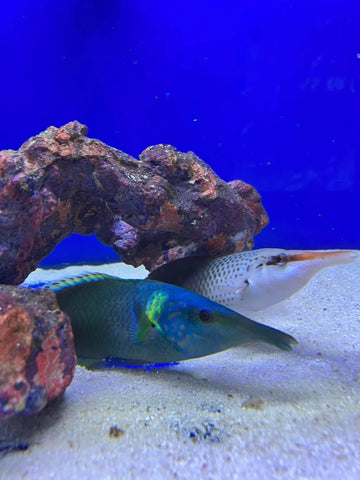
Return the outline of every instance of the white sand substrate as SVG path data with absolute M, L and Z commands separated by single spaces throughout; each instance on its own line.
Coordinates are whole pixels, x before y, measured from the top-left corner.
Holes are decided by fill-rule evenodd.
M 36 416 L 14 418 L 0 424 L 0 447 L 6 447 L 0 455 L 0 478 L 9 480 L 76 479 L 237 479 L 360 479 L 360 260 L 353 264 L 329 268 L 317 274 L 306 287 L 284 303 L 253 315 L 254 319 L 284 330 L 300 341 L 291 352 L 284 352 L 263 344 L 236 348 L 210 357 L 184 362 L 176 366 L 158 369 L 119 369 L 89 371 L 77 366 L 75 378 L 63 397 Z M 22 451 L 15 451 L 20 445 L 29 447 Z

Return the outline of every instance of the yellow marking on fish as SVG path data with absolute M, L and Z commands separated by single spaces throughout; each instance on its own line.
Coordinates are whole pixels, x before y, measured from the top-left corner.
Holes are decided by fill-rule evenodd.
M 152 294 L 148 302 L 147 301 L 145 312 L 151 323 L 162 332 L 162 328 L 159 323 L 159 319 L 169 298 L 168 294 L 158 291 Z

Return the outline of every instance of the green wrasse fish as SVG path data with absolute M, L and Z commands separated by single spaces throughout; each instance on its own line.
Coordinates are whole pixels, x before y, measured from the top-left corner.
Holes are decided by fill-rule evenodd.
M 126 360 L 128 364 L 169 363 L 213 354 L 247 342 L 265 342 L 284 350 L 291 350 L 291 344 L 297 343 L 293 337 L 276 329 L 255 322 L 225 307 L 197 294 L 176 286 L 149 280 L 124 280 L 103 274 L 91 274 L 61 281 L 48 287 L 56 293 L 59 306 L 71 319 L 77 356 L 89 359 L 103 359 L 107 357 L 114 357 Z
M 151 273 L 148 278 L 173 284 L 190 290 L 239 312 L 250 312 L 267 308 L 286 299 L 308 283 L 311 278 L 321 269 L 334 265 L 350 263 L 359 258 L 358 252 L 349 250 L 315 251 L 286 250 L 270 248 L 260 249 L 232 254 L 220 257 L 190 257 L 179 259 L 164 265 Z

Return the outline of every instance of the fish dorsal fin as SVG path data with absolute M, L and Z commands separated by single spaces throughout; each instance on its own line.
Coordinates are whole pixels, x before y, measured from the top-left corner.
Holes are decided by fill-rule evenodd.
M 121 280 L 117 277 L 111 276 L 106 274 L 98 273 L 88 273 L 90 274 L 85 274 L 77 276 L 71 277 L 55 282 L 48 286 L 51 291 L 56 292 L 60 291 L 64 289 L 74 287 L 85 283 L 89 283 L 103 280 L 108 279 L 117 280 Z
M 189 276 L 196 272 L 210 260 L 215 257 L 205 256 L 195 256 L 193 257 L 187 257 L 174 260 L 161 266 L 149 274 L 148 279 L 159 281 L 182 287 Z

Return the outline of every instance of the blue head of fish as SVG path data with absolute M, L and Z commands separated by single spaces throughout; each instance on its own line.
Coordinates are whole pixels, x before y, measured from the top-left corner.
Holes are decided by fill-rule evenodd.
M 187 358 L 194 358 L 212 354 L 254 339 L 255 333 L 252 326 L 259 325 L 235 312 L 206 298 L 181 288 L 163 284 L 161 288 L 157 287 L 147 299 L 145 306 L 145 313 L 152 326 L 158 329 L 169 342 Z

